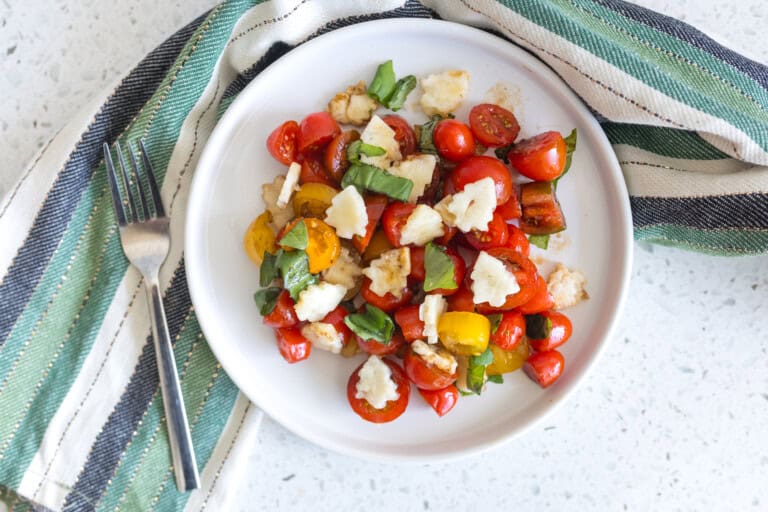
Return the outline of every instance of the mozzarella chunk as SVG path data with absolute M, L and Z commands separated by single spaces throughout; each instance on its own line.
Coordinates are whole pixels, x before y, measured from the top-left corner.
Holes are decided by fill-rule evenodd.
M 554 299 L 556 309 L 563 309 L 575 305 L 589 297 L 585 289 L 586 283 L 586 278 L 579 270 L 570 270 L 562 264 L 558 263 L 555 269 L 547 278 L 547 287 Z
M 338 284 L 343 286 L 348 290 L 355 287 L 358 279 L 362 274 L 362 270 L 346 247 L 342 247 L 339 256 L 330 267 L 322 272 L 323 280 L 332 284 Z
M 368 216 L 364 200 L 355 187 L 350 185 L 332 199 L 331 204 L 326 211 L 325 222 L 336 229 L 336 234 L 340 237 L 350 239 L 355 235 L 364 236 L 366 233 L 366 229 L 368 221 Z
M 323 282 L 309 286 L 299 294 L 299 298 L 294 307 L 298 319 L 302 321 L 318 322 L 339 305 L 346 293 L 346 288 L 341 285 Z
M 514 274 L 508 271 L 504 263 L 500 260 L 491 256 L 486 251 L 481 251 L 478 255 L 471 275 L 472 283 L 473 301 L 476 305 L 487 301 L 492 307 L 501 307 L 506 301 L 507 296 L 519 292 L 520 288 Z
M 285 176 L 277 176 L 273 182 L 262 185 L 262 197 L 265 203 L 266 208 L 272 215 L 271 225 L 277 231 L 281 230 L 295 215 L 292 207 L 288 206 L 287 204 L 282 207 L 278 206 L 278 198 L 286 180 Z
M 355 398 L 364 399 L 375 409 L 381 409 L 385 407 L 388 401 L 398 400 L 400 396 L 397 390 L 397 386 L 392 377 L 392 373 L 390 368 L 379 356 L 371 355 L 358 372 L 359 379 L 356 385 L 356 391 Z
M 440 73 L 432 74 L 421 80 L 420 82 L 424 92 L 420 100 L 421 107 L 425 114 L 429 115 L 440 114 L 447 114 L 457 109 L 467 94 L 469 87 L 469 82 L 470 76 L 468 72 L 459 70 L 451 70 Z
M 395 139 L 395 133 L 378 115 L 373 115 L 371 119 L 361 135 L 362 142 L 383 148 L 386 152 L 384 155 L 376 156 L 372 156 L 360 155 L 361 162 L 379 167 L 383 169 L 388 169 L 393 161 L 400 161 L 402 157 L 398 143 Z
M 328 351 L 338 355 L 343 347 L 343 337 L 332 324 L 321 322 L 314 322 L 305 325 L 301 329 L 301 333 L 306 339 L 310 341 L 315 348 Z
M 427 205 L 419 204 L 409 216 L 401 231 L 400 243 L 404 245 L 414 244 L 419 246 L 423 246 L 428 242 L 444 234 L 444 228 L 442 218 L 440 214 Z
M 486 231 L 489 223 L 493 217 L 493 213 L 496 207 L 496 197 L 494 181 L 489 176 L 475 182 L 467 184 L 462 192 L 447 196 L 435 205 L 435 209 L 442 217 L 446 224 L 456 227 L 463 232 L 468 232 L 472 230 Z
M 347 123 L 361 126 L 367 122 L 371 117 L 373 111 L 377 108 L 378 104 L 375 100 L 366 94 L 366 86 L 364 81 L 360 81 L 356 85 L 348 87 L 344 92 L 337 93 L 328 105 L 328 111 L 335 120 L 340 123 Z
M 381 297 L 388 293 L 392 293 L 395 297 L 400 298 L 403 290 L 407 285 L 407 278 L 411 271 L 410 250 L 408 247 L 403 247 L 386 251 L 378 258 L 372 261 L 369 266 L 362 271 L 363 275 L 367 276 L 371 281 L 370 290 Z
M 438 341 L 438 334 L 437 327 L 439 319 L 447 310 L 447 302 L 442 295 L 436 294 L 429 294 L 424 297 L 424 300 L 419 309 L 419 319 L 424 322 L 424 327 L 422 333 L 426 337 L 429 344 L 436 344 Z
M 284 182 L 277 200 L 277 206 L 281 208 L 286 207 L 290 200 L 293 193 L 297 188 L 301 168 L 301 164 L 296 162 L 292 162 L 289 168 Z
M 437 161 L 436 156 L 429 154 L 412 155 L 401 161 L 394 164 L 388 171 L 393 175 L 409 179 L 413 182 L 413 186 L 407 202 L 414 203 L 422 195 L 431 182 Z
M 456 372 L 458 363 L 455 357 L 448 351 L 438 346 L 425 344 L 422 340 L 415 340 L 411 345 L 412 350 L 417 354 L 429 365 L 437 368 L 444 372 L 451 374 Z

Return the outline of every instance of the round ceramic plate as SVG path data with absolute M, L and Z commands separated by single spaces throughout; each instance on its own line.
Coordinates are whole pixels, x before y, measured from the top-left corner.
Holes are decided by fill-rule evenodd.
M 432 461 L 477 452 L 513 438 L 563 402 L 590 370 L 611 335 L 627 289 L 632 247 L 630 213 L 624 181 L 609 143 L 586 107 L 551 70 L 521 49 L 481 30 L 442 21 L 399 19 L 362 23 L 320 36 L 290 52 L 259 75 L 238 97 L 217 125 L 198 163 L 189 203 L 186 230 L 186 269 L 192 297 L 202 329 L 221 364 L 240 389 L 271 417 L 295 433 L 330 450 L 358 456 L 388 460 Z M 472 76 L 469 95 L 455 115 L 465 121 L 473 104 L 487 101 L 501 103 L 515 111 L 525 138 L 545 130 L 557 130 L 564 134 L 578 128 L 578 144 L 570 172 L 559 183 L 558 194 L 569 229 L 553 240 L 549 252 L 532 252 L 533 261 L 559 261 L 586 274 L 590 299 L 567 311 L 574 325 L 574 335 L 561 349 L 566 359 L 565 372 L 557 383 L 544 391 L 519 371 L 505 376 L 504 384 L 489 384 L 481 396 L 462 397 L 451 413 L 439 419 L 413 388 L 408 410 L 394 422 L 378 425 L 362 421 L 348 406 L 345 389 L 349 375 L 364 359 L 363 355 L 348 359 L 315 349 L 308 360 L 290 366 L 278 355 L 272 330 L 263 325 L 252 297 L 258 286 L 258 270 L 245 255 L 241 242 L 246 227 L 263 209 L 260 186 L 287 170 L 269 156 L 264 143 L 271 130 L 287 119 L 299 120 L 308 113 L 323 110 L 335 93 L 362 79 L 369 83 L 379 63 L 392 58 L 397 76 L 413 74 L 419 77 L 450 69 L 465 69 Z M 417 88 L 399 113 L 414 123 L 427 119 L 417 106 L 421 91 Z

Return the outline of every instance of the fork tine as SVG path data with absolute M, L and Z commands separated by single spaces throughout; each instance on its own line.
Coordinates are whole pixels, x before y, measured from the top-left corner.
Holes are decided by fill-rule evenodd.
M 137 181 L 141 205 L 142 207 L 144 220 L 150 219 L 150 212 L 148 206 L 149 199 L 145 192 L 143 183 L 139 174 L 139 170 L 140 168 L 132 145 L 129 141 L 128 145 L 128 149 L 134 175 Z
M 104 142 L 103 147 L 104 157 L 113 204 L 117 220 L 120 226 L 126 226 L 126 218 L 117 181 L 115 169 L 108 144 Z
M 152 166 L 143 140 L 142 138 L 139 142 L 143 159 L 147 173 L 148 181 L 155 207 L 155 212 L 158 217 L 164 217 L 165 215 L 164 209 L 155 178 Z
M 115 141 L 115 145 L 117 150 L 119 166 L 120 166 L 123 185 L 127 195 L 131 212 L 130 213 L 131 218 L 128 222 L 134 222 L 138 221 L 138 211 L 135 202 L 133 193 L 130 186 L 130 177 L 129 177 L 126 163 L 124 159 L 123 152 L 119 142 Z

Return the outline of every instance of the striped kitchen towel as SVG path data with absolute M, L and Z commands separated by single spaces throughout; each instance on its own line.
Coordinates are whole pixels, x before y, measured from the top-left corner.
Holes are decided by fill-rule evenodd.
M 342 26 L 374 18 L 406 16 L 438 17 L 490 29 L 535 54 L 559 74 L 597 115 L 614 147 L 629 185 L 636 238 L 723 255 L 766 252 L 768 247 L 768 69 L 730 51 L 682 23 L 617 0 L 470 0 L 410 2 L 391 0 L 322 1 L 276 0 L 269 2 L 229 0 L 192 22 L 152 52 L 102 101 L 87 108 L 51 141 L 0 205 L 0 496 L 12 511 L 40 507 L 56 510 L 229 510 L 257 431 L 262 414 L 243 397 L 214 358 L 201 332 L 187 290 L 182 249 L 186 202 L 197 159 L 218 118 L 249 81 L 295 45 Z M 127 263 L 121 251 L 102 160 L 101 143 L 146 138 L 162 182 L 162 194 L 171 216 L 173 245 L 161 277 L 177 361 L 203 482 L 203 488 L 184 495 L 175 490 L 146 305 L 139 276 Z

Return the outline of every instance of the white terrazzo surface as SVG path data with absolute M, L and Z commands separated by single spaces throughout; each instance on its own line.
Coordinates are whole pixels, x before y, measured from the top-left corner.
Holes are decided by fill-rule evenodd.
M 270 420 L 265 421 L 243 488 L 238 491 L 239 510 L 539 510 L 722 511 L 768 510 L 768 257 L 722 259 L 636 243 L 635 265 L 627 307 L 615 338 L 596 370 L 573 399 L 523 438 L 493 452 L 448 465 L 399 467 L 364 462 L 324 451 L 292 435 Z M 1 0 L 0 15 L 0 194 L 10 187 L 34 153 L 86 101 L 94 97 L 167 36 L 213 4 L 212 0 L 104 2 L 92 0 Z M 764 0 L 644 0 L 637 2 L 693 24 L 761 62 L 768 63 L 768 41 L 765 36 L 768 6 Z

